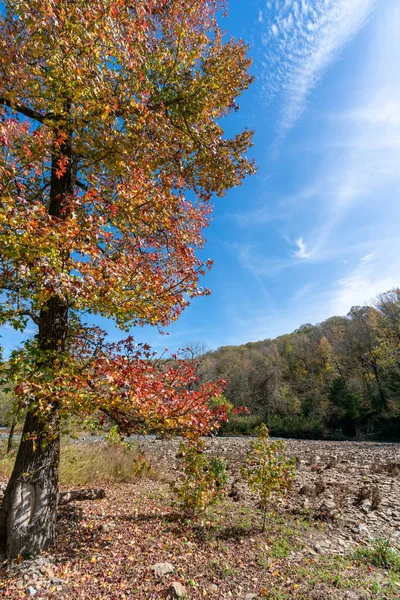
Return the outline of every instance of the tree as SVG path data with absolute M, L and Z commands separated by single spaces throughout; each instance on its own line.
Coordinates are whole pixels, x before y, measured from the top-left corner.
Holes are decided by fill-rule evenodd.
M 85 314 L 111 317 L 122 330 L 134 325 L 164 326 L 176 319 L 192 298 L 209 292 L 199 287 L 199 278 L 212 264 L 200 261 L 195 250 L 203 246 L 202 231 L 209 221 L 212 195 L 222 195 L 255 168 L 245 155 L 252 141 L 249 130 L 227 139 L 219 120 L 237 107 L 234 100 L 251 82 L 245 44 L 240 41 L 225 41 L 215 18 L 225 3 L 218 0 L 145 0 L 58 0 L 17 0 L 5 2 L 5 12 L 0 17 L 0 145 L 0 232 L 1 236 L 0 265 L 1 304 L 0 321 L 24 331 L 30 318 L 37 327 L 37 336 L 9 361 L 19 382 L 15 391 L 27 412 L 21 444 L 0 512 L 0 537 L 10 555 L 42 550 L 54 542 L 58 483 L 60 416 L 72 411 L 85 414 L 98 408 L 119 419 L 127 429 L 151 426 L 184 431 L 206 431 L 215 426 L 215 417 L 206 408 L 209 395 L 221 393 L 208 386 L 189 391 L 186 384 L 195 376 L 188 365 L 156 365 L 147 347 L 136 348 L 130 338 L 120 344 L 107 344 L 101 331 L 85 324 Z
M 284 444 L 281 440 L 269 441 L 269 431 L 264 423 L 259 427 L 257 440 L 251 440 L 245 463 L 241 469 L 242 474 L 252 491 L 257 495 L 259 503 L 263 516 L 262 532 L 265 532 L 267 512 L 270 501 L 271 495 L 284 495 L 289 489 L 291 482 L 295 475 L 295 459 L 286 459 L 284 452 Z
M 380 358 L 378 350 L 378 340 L 376 323 L 378 315 L 376 310 L 371 307 L 353 307 L 348 314 L 346 341 L 348 345 L 349 356 L 354 356 L 358 363 L 365 385 L 368 394 L 371 398 L 373 407 L 376 411 L 385 410 L 387 407 L 387 395 L 382 375 L 382 371 Z
M 226 460 L 219 456 L 208 456 L 206 453 L 207 448 L 205 442 L 197 439 L 195 443 L 184 444 L 182 441 L 179 448 L 179 455 L 183 463 L 183 476 L 178 485 L 174 484 L 173 489 L 179 500 L 183 515 L 194 517 L 199 513 L 205 511 L 208 507 L 222 499 L 226 492 L 226 486 L 228 479 Z

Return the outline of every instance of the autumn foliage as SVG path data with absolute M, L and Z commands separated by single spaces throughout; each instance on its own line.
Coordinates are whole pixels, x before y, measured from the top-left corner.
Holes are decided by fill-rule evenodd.
M 38 327 L 37 336 L 12 357 L 12 373 L 20 401 L 28 410 L 22 445 L 0 515 L 0 537 L 4 537 L 5 524 L 20 473 L 28 474 L 29 490 L 45 489 L 49 480 L 57 481 L 58 449 L 48 444 L 49 432 L 56 445 L 60 415 L 69 411 L 84 415 L 99 410 L 119 420 L 127 432 L 151 428 L 194 434 L 213 430 L 222 415 L 208 409 L 208 400 L 221 392 L 219 385 L 199 386 L 192 368 L 180 360 L 156 361 L 147 347 L 136 347 L 130 337 L 119 344 L 109 344 L 100 331 L 85 324 L 87 314 L 111 318 L 123 331 L 134 325 L 166 326 L 178 317 L 192 298 L 209 293 L 199 285 L 199 279 L 213 263 L 199 258 L 197 251 L 203 247 L 202 230 L 209 224 L 212 196 L 222 195 L 255 169 L 246 155 L 252 139 L 249 130 L 228 139 L 221 126 L 221 119 L 237 108 L 235 100 L 251 83 L 246 47 L 241 41 L 225 40 L 216 18 L 225 5 L 221 1 L 113 0 L 17 0 L 5 3 L 5 14 L 0 17 L 0 283 L 1 293 L 0 322 L 24 331 L 30 320 Z M 10 554 L 30 544 L 35 550 L 46 546 L 53 534 L 44 534 L 38 544 L 35 532 L 50 519 L 43 512 L 33 526 L 26 515 L 21 518 Z M 42 466 L 46 459 L 51 465 L 51 475 Z
M 245 462 L 242 466 L 241 472 L 243 477 L 253 492 L 257 496 L 260 508 L 263 514 L 263 522 L 262 531 L 265 532 L 267 511 L 273 496 L 281 496 L 287 493 L 290 488 L 291 483 L 295 475 L 295 459 L 286 459 L 284 442 L 281 440 L 270 441 L 269 436 L 269 431 L 264 423 L 258 428 L 258 437 L 251 441 Z

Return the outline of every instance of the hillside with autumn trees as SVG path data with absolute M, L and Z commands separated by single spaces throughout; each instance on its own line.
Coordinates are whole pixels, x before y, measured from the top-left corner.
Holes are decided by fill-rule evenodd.
M 292 333 L 239 346 L 226 346 L 203 355 L 199 363 L 204 380 L 223 377 L 227 382 L 225 397 L 236 406 L 246 406 L 253 417 L 233 416 L 223 430 L 228 433 L 250 433 L 253 426 L 263 419 L 267 422 L 274 435 L 316 438 L 326 437 L 389 438 L 400 438 L 400 289 L 396 288 L 381 295 L 373 306 L 353 307 L 345 317 L 334 316 L 317 325 L 305 324 Z

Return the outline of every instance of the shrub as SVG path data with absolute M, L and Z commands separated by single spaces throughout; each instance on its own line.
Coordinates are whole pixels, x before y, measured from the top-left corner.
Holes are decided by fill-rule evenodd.
M 233 414 L 229 416 L 227 421 L 220 427 L 219 433 L 223 435 L 239 435 L 248 436 L 253 435 L 262 422 L 263 418 L 262 416 L 255 416 L 235 415 Z
M 372 548 L 361 548 L 355 553 L 355 558 L 371 564 L 377 567 L 388 569 L 400 573 L 400 551 L 391 545 L 390 538 L 380 538 L 376 539 Z
M 219 500 L 224 496 L 228 478 L 225 459 L 218 457 L 210 457 L 205 454 L 206 447 L 203 441 L 198 440 L 196 443 L 180 443 L 180 455 L 183 461 L 184 471 L 184 475 L 180 485 L 172 487 L 179 499 L 182 510 L 187 515 L 194 516 Z
M 303 415 L 285 415 L 271 414 L 268 419 L 270 430 L 272 435 L 276 436 L 300 438 L 313 439 L 320 439 L 326 435 L 325 425 L 319 417 L 307 417 Z
M 287 492 L 295 475 L 295 459 L 288 460 L 285 456 L 284 451 L 284 443 L 281 441 L 270 441 L 267 427 L 263 423 L 258 430 L 258 438 L 250 442 L 250 447 L 247 454 L 246 462 L 241 469 L 242 475 L 253 492 L 258 496 L 259 504 L 263 513 L 263 521 L 262 532 L 265 532 L 267 510 L 270 502 L 270 499 L 273 494 L 282 495 Z

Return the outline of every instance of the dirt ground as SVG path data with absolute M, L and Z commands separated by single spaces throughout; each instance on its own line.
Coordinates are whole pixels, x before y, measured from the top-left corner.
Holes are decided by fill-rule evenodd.
M 371 599 L 400 599 L 400 538 L 400 445 L 393 444 L 342 442 L 286 441 L 287 454 L 297 457 L 297 474 L 293 489 L 288 497 L 271 505 L 266 533 L 260 534 L 261 518 L 254 498 L 240 479 L 239 471 L 248 445 L 247 438 L 218 438 L 209 441 L 209 452 L 224 456 L 228 462 L 230 477 L 228 497 L 196 521 L 185 520 L 179 513 L 169 484 L 179 479 L 178 440 L 141 440 L 140 447 L 154 466 L 157 479 L 143 479 L 134 484 L 118 484 L 106 486 L 106 499 L 72 504 L 60 509 L 57 548 L 35 559 L 25 559 L 18 563 L 3 563 L 0 575 L 0 596 L 15 599 L 28 597 L 78 599 L 156 599 L 180 597 L 193 599 L 208 598 L 248 600 L 259 598 L 318 600 L 333 599 L 362 600 Z M 158 563 L 170 563 L 174 571 L 161 577 L 155 575 L 151 567 Z M 170 587 L 173 582 L 180 583 L 185 589 Z M 382 555 L 382 551 L 390 547 L 392 555 Z

